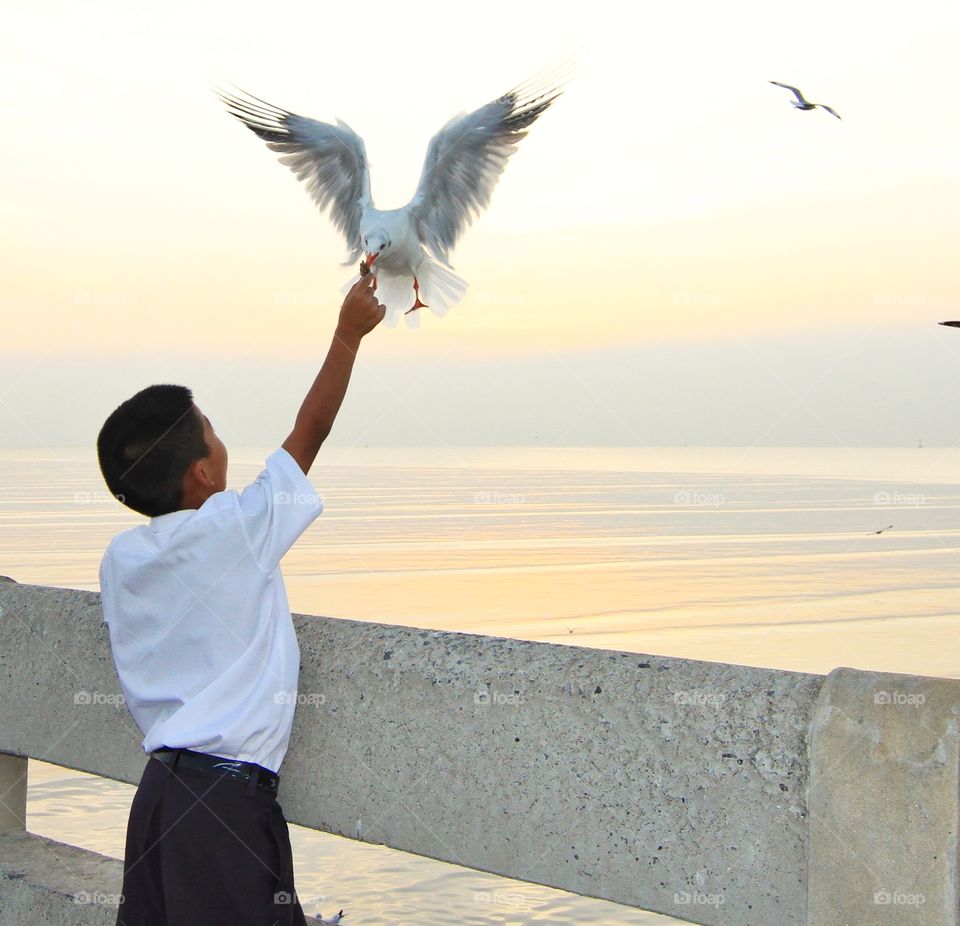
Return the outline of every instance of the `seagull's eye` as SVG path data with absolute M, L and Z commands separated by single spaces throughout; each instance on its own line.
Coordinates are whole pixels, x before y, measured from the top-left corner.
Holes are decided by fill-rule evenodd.
M 381 244 L 380 248 L 381 252 L 386 246 L 385 242 L 384 244 Z

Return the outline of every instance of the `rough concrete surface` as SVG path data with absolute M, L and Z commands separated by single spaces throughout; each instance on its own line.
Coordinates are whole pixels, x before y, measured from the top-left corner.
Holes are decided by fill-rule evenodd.
M 830 673 L 821 693 L 812 729 L 810 800 L 809 926 L 953 926 L 958 922 L 957 865 L 958 801 L 960 793 L 960 742 L 958 736 L 960 681 L 884 673 L 872 673 L 843 668 Z
M 0 922 L 5 926 L 31 926 L 38 923 L 71 926 L 116 926 L 118 896 L 122 878 L 122 861 L 22 831 L 8 833 L 0 837 Z
M 295 617 L 302 657 L 299 702 L 290 749 L 281 772 L 281 802 L 289 821 L 501 874 L 719 926 L 801 926 L 805 921 L 807 840 L 807 734 L 822 676 L 299 615 Z M 136 784 L 144 763 L 139 732 L 123 705 L 99 696 L 119 693 L 96 593 L 10 584 L 0 586 L 0 749 Z

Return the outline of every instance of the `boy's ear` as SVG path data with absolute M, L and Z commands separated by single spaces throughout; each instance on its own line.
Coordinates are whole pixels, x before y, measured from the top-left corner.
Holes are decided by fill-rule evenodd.
M 213 482 L 206 458 L 201 458 L 191 463 L 191 470 L 196 481 L 202 486 L 206 488 L 212 485 Z
M 185 473 L 183 485 L 185 490 L 197 485 L 202 486 L 206 486 L 208 477 L 204 464 L 204 460 L 201 458 L 192 462 L 188 467 Z

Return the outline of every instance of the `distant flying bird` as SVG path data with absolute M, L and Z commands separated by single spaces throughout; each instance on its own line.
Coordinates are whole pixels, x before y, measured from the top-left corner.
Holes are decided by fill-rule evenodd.
M 806 100 L 799 89 L 787 84 L 775 81 L 770 81 L 771 84 L 790 90 L 795 94 L 796 100 L 789 101 L 793 107 L 799 110 L 805 111 L 812 110 L 819 107 L 825 110 L 837 118 L 841 118 L 837 112 L 828 105 L 817 103 L 812 103 Z
M 319 915 L 320 923 L 324 926 L 337 926 L 346 915 L 341 908 L 338 913 L 329 918 L 323 918 L 322 914 Z
M 217 91 L 229 112 L 283 156 L 278 159 L 296 173 L 321 211 L 328 209 L 330 218 L 346 239 L 350 254 L 345 267 L 362 256 L 377 280 L 376 299 L 387 307 L 386 324 L 394 326 L 402 310 L 411 326 L 419 324 L 418 308 L 429 307 L 435 315 L 442 316 L 463 297 L 468 284 L 452 271 L 448 256 L 463 231 L 487 205 L 507 161 L 533 124 L 561 93 L 560 82 L 547 71 L 472 112 L 452 117 L 429 142 L 417 190 L 405 207 L 383 211 L 373 207 L 365 142 L 343 120 L 331 125 L 283 110 L 242 91 L 237 94 Z M 359 279 L 358 274 L 343 287 L 343 293 Z
M 886 527 L 878 530 L 872 531 L 868 535 L 875 535 L 880 534 L 887 530 L 892 529 L 894 525 L 889 525 Z
M 943 321 L 938 323 L 938 324 L 946 326 L 956 327 L 960 327 L 960 321 L 952 320 L 948 321 Z

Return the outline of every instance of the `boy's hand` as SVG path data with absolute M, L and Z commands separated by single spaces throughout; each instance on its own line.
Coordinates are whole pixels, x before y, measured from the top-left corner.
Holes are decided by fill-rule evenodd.
M 353 286 L 346 296 L 340 311 L 337 329 L 339 334 L 349 337 L 362 338 L 381 322 L 385 315 L 385 306 L 379 304 L 375 296 L 376 280 L 374 274 L 368 272 Z

